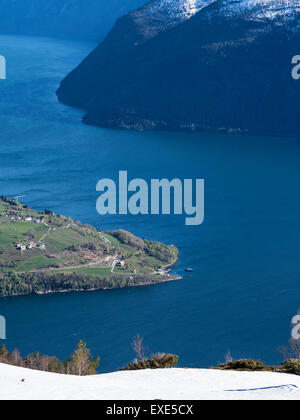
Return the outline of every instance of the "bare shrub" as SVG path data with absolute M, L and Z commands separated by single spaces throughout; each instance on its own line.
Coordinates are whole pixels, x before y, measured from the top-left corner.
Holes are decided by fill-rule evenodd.
M 144 344 L 143 345 L 144 338 L 137 334 L 138 335 L 134 337 L 132 345 L 133 349 L 136 354 L 138 360 L 144 360 L 146 357 L 146 350 Z

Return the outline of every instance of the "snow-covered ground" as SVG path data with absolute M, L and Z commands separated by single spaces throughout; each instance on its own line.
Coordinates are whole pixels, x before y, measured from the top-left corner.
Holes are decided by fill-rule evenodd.
M 211 400 L 220 399 L 226 400 L 257 399 L 296 399 L 300 399 L 300 377 L 284 374 L 257 372 L 236 372 L 194 369 L 174 369 L 119 372 L 89 377 L 77 377 L 53 374 L 29 370 L 11 366 L 0 364 L 0 400 L 27 399 L 61 399 L 74 400 L 78 399 L 119 400 L 135 400 L 156 399 L 179 400 L 185 399 L 198 400 L 207 399 Z

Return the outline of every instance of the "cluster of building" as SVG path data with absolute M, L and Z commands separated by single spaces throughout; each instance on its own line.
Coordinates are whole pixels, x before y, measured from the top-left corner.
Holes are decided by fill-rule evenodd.
M 20 251 L 30 250 L 34 248 L 43 249 L 45 249 L 45 244 L 41 242 L 37 243 L 31 242 L 26 245 L 19 244 L 21 243 L 16 244 L 16 249 Z
M 116 267 L 121 268 L 125 268 L 126 266 L 126 262 L 122 260 L 120 260 L 116 263 Z M 137 270 L 135 269 L 134 268 L 131 272 L 131 274 L 137 274 Z
M 38 218 L 30 216 L 25 216 L 21 214 L 17 214 L 13 212 L 11 212 L 7 214 L 4 216 L 12 221 L 21 221 L 37 223 L 38 224 L 46 222 L 44 217 Z

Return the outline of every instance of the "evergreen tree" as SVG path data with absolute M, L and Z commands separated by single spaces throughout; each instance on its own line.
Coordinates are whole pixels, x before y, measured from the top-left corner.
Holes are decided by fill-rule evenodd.
M 81 340 L 77 345 L 76 349 L 72 355 L 71 353 L 70 360 L 66 361 L 67 368 L 67 372 L 72 375 L 84 376 L 89 375 L 95 375 L 100 361 L 100 357 L 98 357 L 94 360 L 91 354 L 89 349 L 87 349 L 87 345 Z
M 12 362 L 12 358 L 11 355 L 4 344 L 3 344 L 1 348 L 0 349 L 0 362 L 3 363 L 10 363 Z

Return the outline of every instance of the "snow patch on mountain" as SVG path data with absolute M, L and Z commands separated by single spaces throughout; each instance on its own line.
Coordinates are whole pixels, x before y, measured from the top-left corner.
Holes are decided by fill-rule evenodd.
M 164 30 L 181 23 L 189 19 L 208 6 L 214 4 L 214 13 L 224 15 L 227 17 L 240 16 L 246 19 L 260 19 L 289 18 L 294 16 L 295 12 L 300 12 L 300 0 L 210 0 L 152 0 L 140 9 L 132 13 L 135 19 L 148 19 L 158 25 L 164 26 Z
M 201 10 L 215 1 L 216 0 L 152 0 L 144 6 L 130 14 L 130 15 L 134 20 L 136 24 L 140 27 L 140 32 L 144 34 L 147 39 L 154 36 L 161 32 L 173 27 L 189 19 Z
M 295 17 L 295 13 L 300 13 L 300 0 L 225 0 L 219 9 L 217 9 L 219 14 L 228 17 L 238 16 L 247 20 L 274 20 L 274 19 L 286 21 Z
M 161 16 L 168 17 L 172 20 L 176 22 L 185 20 L 190 18 L 202 9 L 208 5 L 214 2 L 216 0 L 156 0 L 146 4 L 140 11 L 143 13 L 147 13 L 148 17 L 155 16 Z

